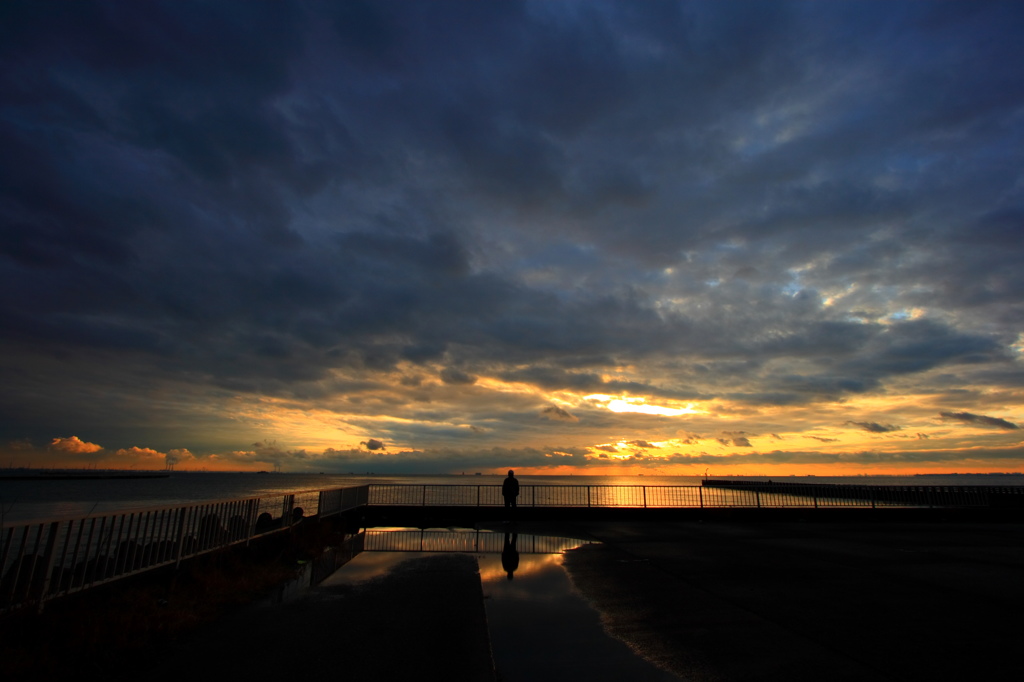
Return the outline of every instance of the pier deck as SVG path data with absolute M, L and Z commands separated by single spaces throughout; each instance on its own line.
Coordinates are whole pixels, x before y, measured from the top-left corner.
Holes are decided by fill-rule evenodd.
M 882 680 L 919 681 L 1016 678 L 1020 674 L 1018 616 L 1024 604 L 1024 523 L 861 523 L 850 521 L 831 523 L 654 522 L 648 523 L 583 523 L 578 526 L 603 543 L 570 550 L 565 561 L 576 586 L 604 612 L 610 630 L 688 680 Z

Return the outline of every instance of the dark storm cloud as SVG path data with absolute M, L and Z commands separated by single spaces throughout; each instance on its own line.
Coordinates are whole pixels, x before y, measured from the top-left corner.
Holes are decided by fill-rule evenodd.
M 994 417 L 963 412 L 951 413 L 953 412 L 941 412 L 941 418 L 968 423 L 979 424 L 985 426 L 990 426 L 1006 430 L 1017 430 L 1020 428 L 1018 425 L 1001 418 Z
M 1023 317 L 1024 200 L 1019 188 L 1024 13 L 1017 3 L 897 3 L 895 8 L 855 3 L 322 3 L 8 3 L 0 11 L 0 323 L 5 381 L 3 436 L 22 437 L 27 424 L 78 429 L 98 413 L 127 414 L 134 409 L 119 387 L 185 381 L 218 392 L 312 400 L 386 390 L 389 374 L 413 365 L 403 384 L 425 401 L 437 376 L 450 391 L 491 378 L 552 390 L 690 400 L 719 398 L 782 405 L 845 399 L 947 366 L 1003 387 L 1020 388 L 1021 376 L 1008 370 Z M 537 422 L 537 402 L 506 417 L 459 415 L 496 437 Z M 40 376 L 59 377 L 69 397 L 42 398 Z M 476 437 L 472 428 L 446 425 L 447 438 Z

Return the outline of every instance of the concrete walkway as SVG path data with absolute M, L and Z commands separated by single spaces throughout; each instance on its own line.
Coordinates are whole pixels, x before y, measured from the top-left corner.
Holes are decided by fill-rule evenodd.
M 662 666 L 689 680 L 905 680 L 1018 679 L 1024 669 L 1019 654 L 1024 603 L 1024 524 L 887 523 L 775 523 L 687 522 L 580 524 L 580 528 L 604 543 L 569 551 L 565 563 L 576 586 L 603 612 L 608 629 Z

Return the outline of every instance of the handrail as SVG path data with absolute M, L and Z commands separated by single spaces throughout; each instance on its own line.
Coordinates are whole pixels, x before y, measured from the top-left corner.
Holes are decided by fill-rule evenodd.
M 755 482 L 716 482 L 711 485 L 543 485 L 521 484 L 517 504 L 521 507 L 681 508 L 794 507 L 808 508 L 831 507 L 986 507 L 1009 500 L 1024 502 L 1024 487 L 998 486 L 877 486 L 793 484 L 778 484 Z M 491 507 L 504 506 L 500 484 L 371 484 L 368 505 L 373 506 L 422 506 Z
M 215 501 L 175 506 L 125 510 L 107 514 L 95 514 L 79 518 L 10 524 L 0 527 L 0 613 L 32 603 L 39 608 L 49 599 L 77 592 L 158 567 L 180 564 L 182 560 L 231 546 L 249 543 L 254 537 L 287 530 L 310 512 L 322 518 L 367 505 L 368 487 L 364 485 L 351 488 L 289 493 L 270 497 Z
M 73 518 L 2 524 L 0 528 L 0 613 L 29 604 L 41 605 L 47 600 L 162 566 L 178 565 L 183 559 L 250 541 L 256 536 L 287 530 L 300 517 L 314 515 L 324 517 L 365 506 L 396 506 L 503 507 L 500 484 L 368 484 L 349 488 L 307 490 L 271 496 L 136 509 Z M 711 485 L 520 485 L 519 506 L 549 508 L 672 508 L 985 507 L 1006 504 L 1024 507 L 1024 486 L 859 486 L 705 481 Z

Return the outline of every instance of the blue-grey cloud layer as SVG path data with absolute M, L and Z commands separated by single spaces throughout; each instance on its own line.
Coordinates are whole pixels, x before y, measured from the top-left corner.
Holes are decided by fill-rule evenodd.
M 950 367 L 947 389 L 983 386 L 1017 391 L 1022 377 L 1011 347 L 1024 329 L 1024 158 L 1024 10 L 1019 3 L 513 3 L 253 3 L 5 2 L 0 10 L 0 323 L 3 345 L 0 437 L 43 439 L 88 427 L 126 447 L 174 420 L 160 390 L 184 382 L 205 396 L 244 394 L 302 400 L 379 388 L 374 378 L 410 363 L 455 390 L 489 377 L 555 390 L 794 405 L 883 391 L 891 381 Z M 541 405 L 528 412 L 541 428 L 563 428 L 572 421 Z M 609 383 L 605 369 L 625 365 L 656 369 L 643 377 Z M 502 440 L 504 417 L 480 413 L 491 439 Z M 510 435 L 526 411 L 507 417 Z M 414 428 L 383 437 L 416 439 Z

